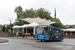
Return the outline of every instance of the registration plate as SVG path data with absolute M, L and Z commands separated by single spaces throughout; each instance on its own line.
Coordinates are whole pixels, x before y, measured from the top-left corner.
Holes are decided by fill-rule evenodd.
M 58 36 L 55 37 L 58 38 Z
M 43 37 L 41 34 L 40 37 Z

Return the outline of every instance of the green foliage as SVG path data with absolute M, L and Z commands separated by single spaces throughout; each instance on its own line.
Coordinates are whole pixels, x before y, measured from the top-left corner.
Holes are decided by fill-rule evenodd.
M 67 29 L 67 27 L 63 25 L 61 24 L 63 23 L 55 23 L 50 25 L 52 26 L 63 29 Z
M 29 24 L 28 23 L 28 22 L 20 20 L 18 19 L 21 18 L 25 18 L 27 17 L 32 18 L 37 17 L 49 19 L 53 18 L 49 15 L 52 14 L 47 10 L 46 10 L 43 8 L 37 9 L 39 10 L 34 10 L 33 8 L 29 9 L 25 9 L 25 11 L 23 11 L 21 6 L 17 6 L 19 7 L 16 7 L 14 11 L 16 12 L 18 22 L 14 23 L 17 25 Z
M 72 28 L 74 27 L 70 25 L 68 28 Z
M 8 26 L 7 24 L 6 31 L 7 33 L 10 28 L 10 23 Z M 5 31 L 5 25 L 2 26 L 2 31 Z M 12 32 L 13 28 L 12 30 L 13 24 L 11 24 L 11 30 Z
M 20 26 L 25 24 L 29 24 L 29 23 L 25 21 L 19 20 L 19 22 L 15 22 L 14 25 L 19 25 Z
M 45 8 L 41 8 L 35 11 L 36 13 L 35 17 L 36 16 L 42 18 L 50 19 L 53 18 L 49 15 L 52 14 L 47 10 L 43 9 Z
M 36 10 L 32 9 L 34 8 L 29 9 L 25 9 L 25 11 L 21 9 L 23 8 L 20 6 L 19 6 L 14 9 L 16 10 L 14 10 L 17 16 L 17 18 L 18 22 L 15 22 L 14 25 L 19 25 L 28 24 L 28 22 L 20 20 L 18 19 L 21 18 L 28 18 L 26 17 L 31 18 L 38 17 L 42 18 L 46 18 L 48 20 L 55 21 L 57 23 L 52 24 L 52 26 L 60 28 L 64 29 L 62 28 L 67 28 L 59 21 L 61 20 L 57 19 L 51 17 L 51 13 L 47 10 L 43 8 L 40 8 Z
M 5 30 L 5 26 L 3 24 L 2 29 L 4 32 Z
M 22 13 L 22 8 L 23 7 L 19 6 L 14 9 L 16 10 L 14 10 L 17 15 L 17 18 L 20 18 Z
M 31 9 L 27 10 L 29 9 L 26 9 L 24 15 L 25 13 L 25 17 L 34 17 L 35 15 L 35 9 L 34 11 L 32 7 Z
M 52 26 L 63 29 L 67 29 L 67 27 L 62 24 L 59 19 L 52 18 L 51 21 L 55 21 L 56 23 L 50 25 Z
M 58 23 L 61 23 L 59 19 L 52 18 L 51 21 L 54 21 Z

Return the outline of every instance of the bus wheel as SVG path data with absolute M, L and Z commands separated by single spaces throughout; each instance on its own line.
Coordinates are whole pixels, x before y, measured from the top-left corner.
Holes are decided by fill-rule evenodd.
M 43 41 L 41 40 L 40 40 L 41 42 Z

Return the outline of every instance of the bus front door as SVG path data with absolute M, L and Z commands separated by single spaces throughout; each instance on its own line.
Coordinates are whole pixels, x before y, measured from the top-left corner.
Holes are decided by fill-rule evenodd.
M 49 28 L 49 40 L 51 40 L 51 28 Z

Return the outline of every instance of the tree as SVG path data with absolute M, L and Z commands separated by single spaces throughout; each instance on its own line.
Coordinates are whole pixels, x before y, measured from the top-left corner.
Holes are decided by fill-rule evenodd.
M 36 16 L 42 18 L 51 19 L 52 18 L 50 14 L 51 14 L 49 11 L 44 9 L 45 8 L 41 8 L 35 11 L 36 13 L 35 17 Z
M 60 21 L 59 19 L 52 18 L 51 13 L 47 10 L 43 8 L 40 8 L 36 10 L 32 9 L 34 8 L 29 9 L 25 9 L 25 11 L 21 9 L 23 8 L 20 6 L 19 6 L 15 8 L 15 12 L 17 15 L 18 22 L 15 22 L 15 25 L 19 25 L 28 24 L 28 22 L 20 20 L 18 19 L 21 18 L 28 18 L 26 17 L 31 18 L 38 17 L 42 18 L 46 18 L 48 20 L 55 21 L 57 23 L 52 24 L 52 26 L 60 28 L 66 28 Z
M 70 25 L 68 28 L 72 28 L 74 27 Z
M 34 11 L 32 7 L 31 9 L 28 10 L 27 8 L 25 11 L 25 17 L 31 17 L 31 18 L 35 16 L 35 9 Z
M 21 6 L 19 6 L 14 9 L 16 10 L 14 10 L 17 16 L 17 19 L 19 22 L 21 26 L 21 20 L 18 19 L 21 18 L 22 18 L 22 13 L 23 11 Z
M 7 24 L 6 31 L 7 33 L 10 28 L 10 23 L 8 26 Z M 2 26 L 2 31 L 5 31 L 5 25 Z M 12 27 L 15 25 L 11 24 L 11 31 L 13 30 Z
M 63 29 L 67 29 L 67 27 L 62 24 L 59 19 L 52 18 L 51 21 L 55 21 L 56 23 L 50 25 L 52 26 Z
M 17 15 L 17 18 L 18 22 L 16 22 L 16 26 L 17 25 L 30 24 L 26 21 L 19 20 L 22 18 L 30 17 L 34 17 L 35 15 L 35 10 L 34 12 L 33 8 L 29 9 L 30 10 L 26 9 L 27 10 L 23 11 L 21 6 L 19 6 L 15 8 L 15 11 Z
M 5 31 L 5 25 L 2 26 L 2 31 Z M 6 31 L 7 33 L 8 31 L 8 26 L 7 24 Z
M 4 32 L 5 30 L 5 26 L 3 24 L 2 29 Z
M 68 28 L 60 23 L 55 23 L 50 25 L 52 26 L 63 29 L 67 29 Z
M 14 9 L 16 10 L 14 10 L 17 16 L 17 18 L 21 18 L 22 17 L 21 14 L 22 16 L 22 11 L 23 11 L 21 6 L 19 6 Z
M 51 19 L 52 18 L 50 14 L 52 14 L 47 10 L 43 9 L 45 8 L 40 8 L 37 10 L 32 9 L 34 8 L 29 9 L 25 9 L 25 11 L 23 11 L 21 6 L 19 6 L 15 8 L 15 13 L 17 14 L 17 18 L 22 18 L 31 17 L 29 18 L 38 17 L 42 18 Z

